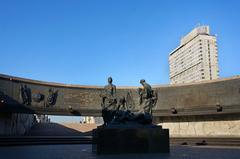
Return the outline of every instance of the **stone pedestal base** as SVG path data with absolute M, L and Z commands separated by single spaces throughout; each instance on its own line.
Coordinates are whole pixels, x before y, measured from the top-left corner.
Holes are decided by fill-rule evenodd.
M 96 129 L 93 130 L 93 142 L 96 144 L 93 144 L 93 151 L 97 153 L 98 154 L 112 154 L 133 153 L 169 153 L 169 131 L 168 129 L 164 129 L 163 130 L 161 126 L 145 127 L 125 127 L 121 126 L 113 127 L 107 127 L 101 126 Z

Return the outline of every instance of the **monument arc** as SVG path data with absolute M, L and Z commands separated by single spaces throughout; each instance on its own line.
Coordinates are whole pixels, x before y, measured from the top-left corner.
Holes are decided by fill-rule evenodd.
M 4 75 L 0 75 L 1 112 L 30 113 L 60 115 L 71 115 L 94 116 L 101 116 L 101 99 L 100 95 L 103 90 L 103 87 L 97 86 L 88 86 L 61 84 L 27 79 Z M 240 77 L 229 78 L 191 84 L 173 85 L 153 86 L 153 88 L 157 93 L 158 97 L 158 101 L 153 109 L 153 116 L 164 118 L 174 118 L 184 116 L 221 115 L 232 114 L 236 114 L 240 113 Z M 137 87 L 117 87 L 117 97 L 125 97 L 129 107 L 137 110 L 138 96 L 138 92 Z

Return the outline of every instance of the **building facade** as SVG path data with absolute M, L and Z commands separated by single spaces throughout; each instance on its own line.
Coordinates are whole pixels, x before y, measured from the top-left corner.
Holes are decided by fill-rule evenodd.
M 218 57 L 218 53 L 216 40 L 216 36 L 210 35 L 209 26 L 199 26 L 193 30 L 181 39 L 180 46 L 171 52 L 169 56 L 170 78 L 170 84 L 184 83 L 188 83 L 206 80 L 210 80 L 219 78 Z
M 84 117 L 83 118 L 82 123 L 93 124 L 101 125 L 104 124 L 103 118 L 101 117 L 86 116 Z

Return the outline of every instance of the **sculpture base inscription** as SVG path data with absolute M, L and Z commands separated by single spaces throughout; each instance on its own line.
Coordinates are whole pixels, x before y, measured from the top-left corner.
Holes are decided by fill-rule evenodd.
M 169 131 L 168 129 L 164 129 L 163 130 L 161 126 L 153 126 L 155 125 L 147 126 L 129 126 L 125 125 L 117 126 L 111 125 L 113 126 L 99 126 L 97 129 L 93 130 L 93 140 L 95 144 L 93 144 L 93 151 L 97 153 L 98 154 L 113 154 L 134 153 L 169 153 Z

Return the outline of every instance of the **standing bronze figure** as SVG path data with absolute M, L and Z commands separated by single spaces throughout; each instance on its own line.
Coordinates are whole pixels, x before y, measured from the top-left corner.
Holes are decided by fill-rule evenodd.
M 108 85 L 107 85 L 104 87 L 104 91 L 102 95 L 101 93 L 102 100 L 102 104 L 101 102 L 102 108 L 104 108 L 114 110 L 116 109 L 117 100 L 116 97 L 116 86 L 113 84 L 111 83 L 113 82 L 112 77 L 109 77 L 108 80 Z
M 113 82 L 112 77 L 109 77 L 108 80 L 108 86 L 107 84 L 104 88 L 104 92 L 100 95 L 102 98 L 102 104 L 101 102 L 102 109 L 102 113 L 103 119 L 105 124 L 108 124 L 113 118 L 115 114 L 117 105 L 116 90 L 116 86 L 113 84 L 111 83 Z
M 152 115 L 152 109 L 156 104 L 158 98 L 156 93 L 153 91 L 151 86 L 147 83 L 146 82 L 144 79 L 140 80 L 140 84 L 141 83 L 143 87 L 142 90 L 140 87 L 138 91 L 140 99 L 139 102 L 140 105 L 143 105 L 142 108 L 141 112 L 146 113 L 150 113 L 148 114 Z

